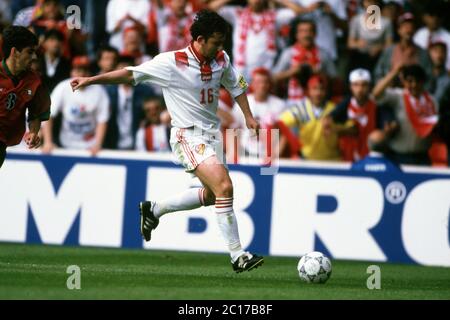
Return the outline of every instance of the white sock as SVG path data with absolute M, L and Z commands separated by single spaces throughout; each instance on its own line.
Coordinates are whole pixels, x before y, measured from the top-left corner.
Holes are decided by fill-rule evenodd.
M 240 240 L 239 235 L 237 221 L 233 209 L 233 198 L 231 197 L 229 198 L 216 198 L 215 210 L 217 217 L 219 227 L 227 245 L 230 253 L 231 259 L 234 263 L 244 252 L 242 249 Z
M 189 210 L 197 208 L 204 205 L 204 188 L 190 188 L 179 195 L 171 197 L 155 204 L 153 211 L 155 217 L 159 218 L 163 215 L 169 213 L 177 211 Z

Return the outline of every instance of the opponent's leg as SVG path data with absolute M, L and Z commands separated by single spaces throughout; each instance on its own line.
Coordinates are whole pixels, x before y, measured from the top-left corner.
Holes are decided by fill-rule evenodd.
M 228 247 L 232 261 L 233 269 L 237 272 L 241 272 L 247 270 L 251 270 L 259 266 L 263 263 L 263 258 L 243 251 L 239 236 L 237 221 L 233 209 L 233 186 L 227 170 L 223 164 L 219 162 L 216 156 L 212 156 L 199 164 L 194 173 L 199 178 L 203 185 L 215 195 L 215 210 L 219 227 Z

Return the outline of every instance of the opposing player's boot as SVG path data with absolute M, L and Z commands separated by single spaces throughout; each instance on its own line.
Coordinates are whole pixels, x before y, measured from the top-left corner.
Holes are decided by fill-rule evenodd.
M 139 209 L 141 218 L 140 229 L 141 233 L 143 237 L 146 241 L 150 241 L 151 239 L 151 232 L 157 227 L 159 223 L 159 219 L 154 216 L 153 211 L 153 210 L 155 203 L 151 201 L 144 201 L 139 203 Z
M 242 255 L 233 263 L 232 264 L 233 270 L 237 273 L 239 273 L 245 271 L 250 271 L 260 266 L 264 263 L 264 258 L 260 256 L 247 252 Z

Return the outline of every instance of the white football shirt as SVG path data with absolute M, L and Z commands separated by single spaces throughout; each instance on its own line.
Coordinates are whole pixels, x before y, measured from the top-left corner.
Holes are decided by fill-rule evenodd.
M 245 92 L 248 86 L 242 75 L 240 75 L 232 65 L 226 52 L 222 51 L 210 62 L 211 76 L 201 76 L 201 64 L 205 63 L 204 59 L 191 45 L 183 49 L 159 54 L 152 60 L 135 67 L 127 67 L 126 69 L 132 71 L 135 83 L 148 83 L 161 86 L 167 107 L 172 119 L 172 126 L 180 128 L 187 128 L 196 127 L 208 131 L 219 130 L 220 123 L 216 113 L 218 105 L 220 85 L 223 85 L 234 98 Z
M 71 78 L 61 82 L 56 86 L 51 95 L 51 112 L 52 118 L 62 112 L 62 123 L 61 130 L 59 135 L 61 144 L 64 148 L 77 149 L 87 149 L 95 145 L 95 132 L 97 124 L 107 122 L 109 118 L 109 99 L 105 89 L 99 85 L 89 86 L 77 91 L 73 92 L 70 85 Z

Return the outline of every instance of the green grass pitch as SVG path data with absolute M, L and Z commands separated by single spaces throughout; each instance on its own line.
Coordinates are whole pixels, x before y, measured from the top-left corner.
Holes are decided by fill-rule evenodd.
M 333 273 L 329 281 L 322 285 L 301 283 L 296 272 L 297 258 L 266 257 L 264 266 L 250 272 L 236 274 L 232 271 L 228 256 L 219 254 L 93 248 L 14 244 L 0 243 L 0 299 L 209 299 L 292 299 L 296 300 L 305 299 L 450 299 L 450 268 L 424 267 L 419 266 L 363 262 L 333 261 Z M 368 290 L 365 284 L 369 275 L 365 272 L 370 264 L 378 264 L 381 269 L 381 290 Z M 68 290 L 65 284 L 70 274 L 66 273 L 68 265 L 78 265 L 81 270 L 81 290 Z

